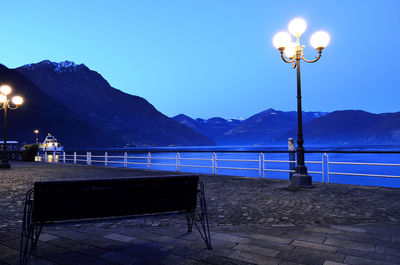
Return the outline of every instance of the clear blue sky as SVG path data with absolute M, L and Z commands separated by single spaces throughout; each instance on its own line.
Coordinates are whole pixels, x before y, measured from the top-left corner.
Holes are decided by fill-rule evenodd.
M 246 118 L 270 107 L 281 110 L 296 110 L 296 74 L 290 65 L 282 62 L 278 52 L 272 45 L 272 37 L 277 32 L 285 29 L 292 18 L 303 17 L 309 25 L 301 40 L 306 46 L 305 53 L 308 58 L 313 58 L 316 54 L 309 44 L 310 35 L 317 30 L 325 30 L 331 34 L 331 42 L 318 63 L 302 65 L 303 109 L 307 111 L 329 111 L 347 109 L 360 109 L 376 113 L 400 111 L 400 73 L 397 50 L 400 43 L 400 1 L 396 0 L 275 1 L 259 0 L 239 0 L 161 1 L 126 0 L 102 1 L 76 0 L 60 1 L 2 0 L 0 5 L 1 11 L 0 38 L 0 62 L 11 68 L 48 59 L 57 62 L 67 60 L 83 63 L 106 78 L 112 86 L 125 92 L 143 97 L 168 116 L 184 113 L 193 117 L 209 118 L 214 116 Z

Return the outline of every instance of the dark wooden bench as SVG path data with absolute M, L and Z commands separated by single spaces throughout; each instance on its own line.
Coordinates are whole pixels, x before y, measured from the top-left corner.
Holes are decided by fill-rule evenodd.
M 106 179 L 54 181 L 43 181 L 34 183 L 34 188 L 26 193 L 21 240 L 20 264 L 27 264 L 32 252 L 36 247 L 43 226 L 50 223 L 66 221 L 75 221 L 85 219 L 112 218 L 118 217 L 175 213 L 186 213 L 188 232 L 191 232 L 194 223 L 201 235 L 208 249 L 212 249 L 206 203 L 204 193 L 204 187 L 198 175 L 176 175 L 172 176 L 158 176 Z M 198 210 L 197 203 L 200 206 Z

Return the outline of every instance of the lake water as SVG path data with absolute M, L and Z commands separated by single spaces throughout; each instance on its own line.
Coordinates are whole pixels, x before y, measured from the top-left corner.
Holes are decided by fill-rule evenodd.
M 127 160 L 132 163 L 147 163 L 147 151 L 151 151 L 151 163 L 160 165 L 152 165 L 150 169 L 176 171 L 176 158 L 178 150 L 181 158 L 180 166 L 181 172 L 187 172 L 211 174 L 213 172 L 212 165 L 212 153 L 216 153 L 218 167 L 250 168 L 255 170 L 227 169 L 217 169 L 217 173 L 221 175 L 232 175 L 252 177 L 260 177 L 259 158 L 261 151 L 264 155 L 266 171 L 262 177 L 268 178 L 289 179 L 289 172 L 277 172 L 272 170 L 289 170 L 289 163 L 277 163 L 268 161 L 289 161 L 289 153 L 268 153 L 276 151 L 285 151 L 288 147 L 278 146 L 226 146 L 196 147 L 161 147 L 102 149 L 91 149 L 92 156 L 98 155 L 103 156 L 106 150 L 109 156 L 123 156 L 123 152 L 127 152 L 129 157 L 136 157 Z M 324 178 L 326 183 L 329 177 L 331 183 L 336 183 L 393 187 L 400 188 L 400 146 L 343 146 L 339 147 L 312 146 L 306 147 L 306 151 L 321 151 L 321 153 L 305 153 L 306 165 L 309 172 L 322 172 L 322 164 L 325 168 L 323 173 L 310 173 L 314 181 L 319 182 Z M 363 174 L 386 175 L 399 176 L 399 178 L 390 178 L 333 174 L 334 172 Z M 397 164 L 399 166 L 331 164 L 333 162 L 379 163 L 386 164 Z M 395 153 L 329 153 L 336 151 L 389 151 Z M 92 165 L 104 165 L 104 162 L 96 162 L 96 160 L 104 160 L 104 158 L 92 157 Z M 147 169 L 147 165 L 133 164 L 128 164 L 128 167 L 133 168 Z M 111 158 L 109 162 L 122 162 L 123 158 Z M 122 163 L 109 163 L 109 166 L 124 167 Z M 231 160 L 256 160 L 254 161 L 223 161 L 224 159 Z M 85 154 L 86 150 L 77 150 L 77 154 Z M 327 151 L 327 157 L 323 160 L 323 153 Z M 327 172 L 328 160 L 329 158 L 329 176 Z M 204 160 L 191 160 L 195 158 Z M 189 167 L 192 165 L 201 167 Z M 73 153 L 67 151 L 68 155 Z

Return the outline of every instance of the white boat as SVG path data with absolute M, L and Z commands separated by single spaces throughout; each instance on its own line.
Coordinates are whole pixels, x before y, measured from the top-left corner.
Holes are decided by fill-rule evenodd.
M 39 151 L 46 152 L 62 152 L 64 151 L 64 147 L 59 143 L 58 143 L 56 138 L 52 135 L 49 132 L 44 141 L 44 142 L 39 145 Z

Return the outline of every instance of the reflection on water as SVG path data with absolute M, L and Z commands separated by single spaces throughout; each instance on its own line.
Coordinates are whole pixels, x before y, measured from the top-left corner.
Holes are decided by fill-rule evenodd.
M 47 155 L 47 157 L 46 161 L 50 163 L 56 163 L 60 162 L 59 159 L 60 156 L 58 155 Z

